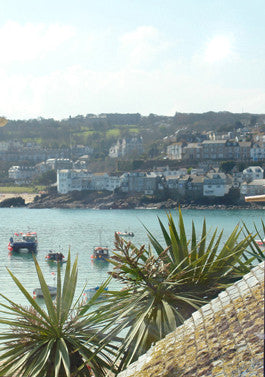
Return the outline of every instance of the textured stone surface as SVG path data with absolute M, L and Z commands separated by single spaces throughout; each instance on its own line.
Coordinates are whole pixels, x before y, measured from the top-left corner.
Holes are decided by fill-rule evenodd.
M 127 370 L 119 374 L 118 377 L 202 377 L 206 376 L 219 377 L 238 377 L 263 376 L 264 316 L 264 263 L 261 263 L 239 281 L 219 294 L 219 296 L 196 312 L 181 326 L 161 340 L 136 362 L 131 365 Z

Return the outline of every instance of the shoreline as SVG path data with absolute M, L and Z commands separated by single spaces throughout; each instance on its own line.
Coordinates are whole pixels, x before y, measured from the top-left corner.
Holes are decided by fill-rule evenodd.
M 254 209 L 261 210 L 265 209 L 265 202 L 253 203 L 225 204 L 206 204 L 184 203 L 180 203 L 171 199 L 165 201 L 144 203 L 141 201 L 139 197 L 133 196 L 123 198 L 116 196 L 85 198 L 80 194 L 80 197 L 75 197 L 75 195 L 69 195 L 47 194 L 43 195 L 28 193 L 16 194 L 18 193 L 0 193 L 0 204 L 6 200 L 21 198 L 25 201 L 25 206 L 29 208 L 34 208 L 39 209 L 44 208 L 79 209 L 112 210 L 110 209 L 116 209 L 155 210 L 162 210 L 160 209 L 168 210 L 180 207 L 181 209 L 202 210 L 245 210 Z
M 0 203 L 4 201 L 5 200 L 9 199 L 18 198 L 20 197 L 25 200 L 25 204 L 27 205 L 28 204 L 33 203 L 35 198 L 38 194 L 26 193 L 0 193 Z

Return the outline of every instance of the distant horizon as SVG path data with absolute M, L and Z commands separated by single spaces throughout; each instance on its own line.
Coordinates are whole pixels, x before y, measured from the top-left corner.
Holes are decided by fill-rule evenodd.
M 89 114 L 98 116 L 100 115 L 107 114 L 105 115 L 112 114 L 138 114 L 144 117 L 147 117 L 152 114 L 156 116 L 163 117 L 174 117 L 176 113 L 177 114 L 185 114 L 189 115 L 194 114 L 200 115 L 210 113 L 228 113 L 236 115 L 242 115 L 246 114 L 260 116 L 265 116 L 265 108 L 263 113 L 241 112 L 235 112 L 223 110 L 217 111 L 210 110 L 202 112 L 183 112 L 177 111 L 172 115 L 154 113 L 154 112 L 147 114 L 143 114 L 139 112 L 105 112 L 95 113 L 89 112 L 85 114 L 81 114 L 71 115 L 59 119 L 51 116 L 52 117 L 35 116 L 37 117 L 32 118 L 20 119 L 22 118 L 11 119 L 6 117 L 2 115 L 0 115 L 0 117 L 4 117 L 7 121 L 23 121 L 43 119 L 48 120 L 48 119 L 52 119 L 56 121 L 61 121 L 65 119 L 74 118 L 80 116 L 86 117 Z

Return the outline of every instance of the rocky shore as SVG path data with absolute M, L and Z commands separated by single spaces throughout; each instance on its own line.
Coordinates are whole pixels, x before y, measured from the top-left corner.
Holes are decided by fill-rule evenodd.
M 68 208 L 72 209 L 77 208 L 108 209 L 172 209 L 180 206 L 183 209 L 198 209 L 202 210 L 211 209 L 262 209 L 265 207 L 265 203 L 247 203 L 243 202 L 239 204 L 228 205 L 224 204 L 207 204 L 185 203 L 181 203 L 171 199 L 160 201 L 145 200 L 146 198 L 142 196 L 130 196 L 126 195 L 120 196 L 115 194 L 98 196 L 96 193 L 89 193 L 86 195 L 81 192 L 77 192 L 63 195 L 55 193 L 36 196 L 33 202 L 26 204 L 30 208 Z

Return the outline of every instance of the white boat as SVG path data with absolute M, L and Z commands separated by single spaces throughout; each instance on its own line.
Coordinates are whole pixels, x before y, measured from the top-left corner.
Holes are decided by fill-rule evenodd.
M 134 233 L 132 232 L 127 231 L 123 232 L 116 231 L 115 234 L 116 234 L 120 237 L 134 237 Z

